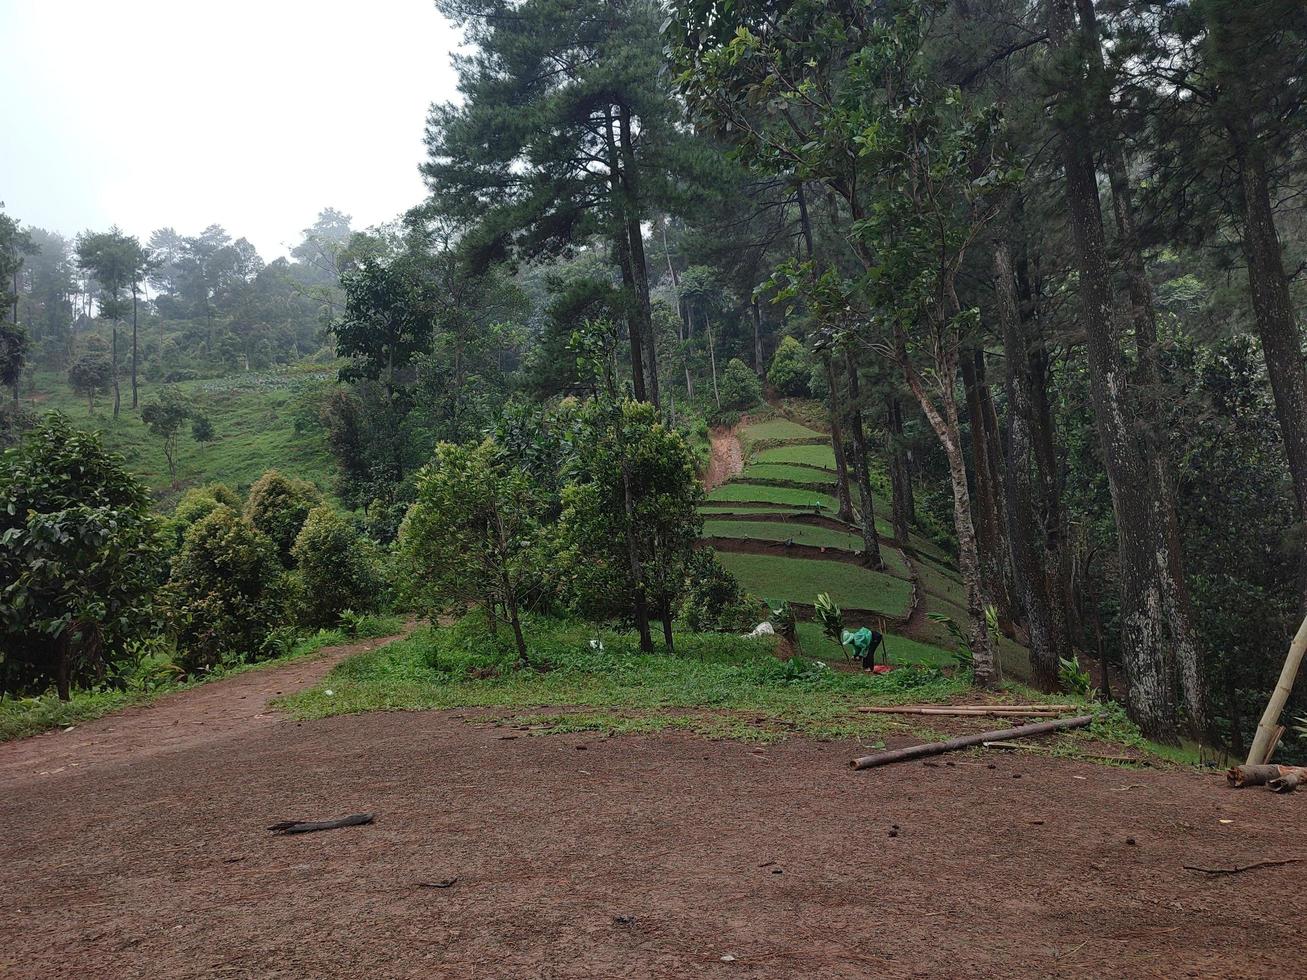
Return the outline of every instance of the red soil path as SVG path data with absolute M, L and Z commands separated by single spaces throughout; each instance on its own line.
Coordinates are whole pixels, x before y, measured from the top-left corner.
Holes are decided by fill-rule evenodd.
M 298 724 L 250 707 L 262 696 L 306 682 L 326 660 L 233 678 L 103 722 L 107 730 L 74 753 L 73 733 L 0 746 L 0 977 L 726 977 L 731 978 L 1257 976 L 1294 974 L 1305 865 L 1270 867 L 1235 875 L 1205 875 L 1182 865 L 1226 866 L 1307 853 L 1301 841 L 1302 797 L 1226 790 L 1218 776 L 1125 771 L 1040 757 L 966 755 L 854 774 L 845 764 L 860 746 L 798 739 L 767 748 L 681 736 L 602 738 L 567 735 L 532 737 L 476 719 L 482 712 L 381 713 Z M 274 837 L 263 828 L 282 819 L 335 816 L 375 810 L 376 824 L 298 837 Z M 175 712 L 204 698 L 205 731 L 171 738 L 149 711 Z
M 714 427 L 709 433 L 711 452 L 707 471 L 704 476 L 704 486 L 707 491 L 725 483 L 743 470 L 743 452 L 738 433 L 741 426 L 747 424 L 747 417 L 742 417 L 739 423 L 731 427 Z

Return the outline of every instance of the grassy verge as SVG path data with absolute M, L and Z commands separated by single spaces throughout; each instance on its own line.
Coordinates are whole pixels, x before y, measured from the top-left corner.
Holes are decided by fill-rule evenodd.
M 284 654 L 270 659 L 230 666 L 193 681 L 180 684 L 171 682 L 167 659 L 153 658 L 143 661 L 124 689 L 74 691 L 71 701 L 61 702 L 52 691 L 37 697 L 0 700 L 0 741 L 24 737 L 52 729 L 89 721 L 125 707 L 148 703 L 169 692 L 181 690 L 224 677 L 286 663 L 312 655 L 325 647 L 351 642 L 355 639 L 381 637 L 399 632 L 404 625 L 401 617 L 369 616 L 362 619 L 353 638 L 338 630 L 322 630 L 301 639 Z
M 487 709 L 483 718 L 542 734 L 583 731 L 610 734 L 685 732 L 711 737 L 774 743 L 791 735 L 858 740 L 873 748 L 884 735 L 897 734 L 928 740 L 944 738 L 928 718 L 858 713 L 857 705 L 945 702 L 972 694 L 969 676 L 920 663 L 881 675 L 834 671 L 811 659 L 776 660 L 771 641 L 719 634 L 678 635 L 676 655 L 640 653 L 634 636 L 571 621 L 536 618 L 526 624 L 531 666 L 518 670 L 508 631 L 492 637 L 482 616 L 474 613 L 449 628 L 421 628 L 408 638 L 339 663 L 319 686 L 278 700 L 276 705 L 301 720 L 382 710 Z M 1118 706 L 1083 702 L 1083 711 L 1101 716 L 1091 728 L 1039 741 L 1040 750 L 1059 756 L 1097 761 L 1105 744 L 1136 750 L 1154 764 L 1196 764 L 1194 751 L 1158 746 L 1143 739 Z M 1012 703 L 1076 702 L 1076 698 L 1044 696 L 1018 684 L 1008 684 L 999 697 Z M 893 636 L 895 659 L 924 652 L 934 659 L 942 652 Z M 978 721 L 965 720 L 973 731 Z
M 300 720 L 369 711 L 477 707 L 515 710 L 515 722 L 533 725 L 544 732 L 586 730 L 619 732 L 683 730 L 711 736 L 773 741 L 791 733 L 819 737 L 867 738 L 904 726 L 892 717 L 856 714 L 855 705 L 944 699 L 965 689 L 966 682 L 930 667 L 912 668 L 877 676 L 834 672 L 818 662 L 803 660 L 780 661 L 773 656 L 773 642 L 720 634 L 682 634 L 676 655 L 640 653 L 634 636 L 567 621 L 536 619 L 527 626 L 532 668 L 514 671 L 511 642 L 505 631 L 491 637 L 481 616 L 475 614 L 446 629 L 420 629 L 409 638 L 338 664 L 320 686 L 280 700 L 278 704 Z M 590 641 L 601 641 L 604 649 L 593 649 Z

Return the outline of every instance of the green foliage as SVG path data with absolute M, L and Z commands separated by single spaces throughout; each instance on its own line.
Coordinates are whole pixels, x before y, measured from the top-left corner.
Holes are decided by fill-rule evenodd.
M 242 658 L 257 659 L 265 654 L 264 641 L 286 614 L 285 576 L 272 542 L 229 506 L 219 505 L 186 532 L 179 554 L 174 558 L 170 585 L 178 620 L 178 663 L 189 675 L 209 671 L 227 662 Z
M 226 506 L 239 511 L 242 505 L 239 496 L 224 483 L 211 483 L 188 489 L 182 496 L 164 525 L 168 538 L 175 549 L 180 548 L 183 538 L 191 526 L 220 506 Z
M 1091 687 L 1091 679 L 1088 671 L 1081 667 L 1077 659 L 1073 658 L 1059 658 L 1058 678 L 1062 689 L 1067 692 L 1082 697 L 1091 698 L 1094 693 Z
M 526 650 L 520 627 L 519 607 L 540 597 L 545 590 L 548 563 L 541 526 L 541 494 L 520 468 L 503 458 L 495 441 L 488 439 L 479 444 L 457 445 L 441 442 L 432 461 L 417 475 L 417 497 L 400 531 L 399 546 L 408 563 L 407 592 L 419 608 L 432 612 L 455 610 L 479 602 L 492 612 L 504 608 L 513 626 L 519 657 L 525 660 Z
M 686 570 L 687 578 L 679 621 L 691 632 L 747 632 L 755 626 L 758 613 L 758 603 L 745 593 L 738 581 L 716 558 L 711 548 L 699 548 L 690 556 Z
M 718 387 L 722 409 L 729 411 L 741 411 L 753 408 L 762 403 L 763 395 L 761 384 L 755 372 L 739 358 L 732 358 L 727 364 L 720 379 Z
M 793 397 L 810 395 L 809 379 L 812 369 L 807 353 L 801 343 L 793 337 L 788 335 L 782 338 L 773 356 L 767 375 L 768 381 L 779 394 Z
M 169 385 L 154 400 L 145 404 L 141 411 L 141 418 L 152 435 L 161 440 L 173 485 L 176 486 L 176 469 L 175 454 L 178 437 L 185 422 L 196 415 L 190 400 Z
M 323 627 L 336 625 L 347 610 L 355 617 L 375 609 L 381 592 L 377 559 L 371 544 L 362 537 L 345 517 L 328 505 L 320 505 L 310 512 L 293 546 L 291 556 L 295 565 L 295 583 L 301 620 L 305 625 Z
M 245 505 L 244 514 L 254 528 L 264 535 L 273 543 L 279 560 L 287 567 L 293 567 L 292 549 L 310 511 L 321 502 L 321 496 L 316 487 L 306 481 L 285 476 L 275 469 L 269 469 L 250 488 Z
M 824 635 L 833 642 L 843 647 L 842 635 L 844 627 L 844 620 L 843 613 L 839 606 L 833 601 L 828 593 L 821 593 L 816 596 L 814 603 L 814 616 L 816 621 L 820 626 Z
M 967 634 L 955 620 L 944 614 L 936 612 L 928 612 L 927 616 L 930 620 L 943 626 L 954 641 L 953 656 L 959 666 L 968 669 L 972 667 L 974 660 Z
M 597 618 L 632 618 L 638 595 L 645 595 L 654 614 L 670 622 L 683 595 L 693 551 L 702 524 L 696 509 L 702 497 L 692 453 L 681 434 L 664 426 L 652 405 L 625 399 L 616 402 L 604 396 L 586 405 L 579 415 L 573 482 L 562 491 L 563 512 L 559 524 L 560 554 L 556 571 L 573 607 Z
M 51 413 L 27 437 L 20 447 L 0 456 L 0 692 L 34 690 L 54 681 L 65 700 L 73 684 L 119 683 L 131 658 L 159 631 L 161 614 L 153 599 L 164 572 L 159 532 L 143 488 L 125 472 L 121 459 L 105 451 L 97 437 L 75 430 L 64 416 Z
M 208 416 L 193 410 L 191 431 L 193 439 L 198 443 L 211 442 L 216 436 L 212 422 Z
M 769 603 L 770 613 L 770 621 L 776 634 L 792 642 L 797 640 L 798 635 L 796 617 L 788 600 L 781 600 L 778 604 Z
M 93 412 L 95 396 L 108 391 L 112 378 L 112 365 L 108 354 L 98 345 L 87 344 L 69 366 L 67 378 L 70 386 L 75 393 L 87 399 L 88 411 Z
M 877 676 L 827 670 L 807 663 L 790 665 L 775 658 L 773 638 L 753 639 L 716 633 L 678 635 L 676 656 L 641 653 L 633 633 L 594 629 L 591 624 L 538 617 L 528 622 L 532 661 L 540 670 L 513 670 L 516 653 L 509 637 L 490 633 L 484 616 L 475 612 L 451 627 L 419 630 L 410 639 L 356 656 L 337 666 L 318 688 L 282 700 L 295 717 L 310 718 L 372 710 L 412 710 L 466 706 L 554 709 L 561 706 L 587 710 L 550 715 L 542 724 L 544 730 L 653 731 L 682 730 L 711 736 L 773 741 L 794 733 L 822 737 L 864 737 L 885 730 L 884 718 L 856 712 L 859 704 L 945 699 L 963 688 L 934 669 L 907 669 Z M 591 648 L 592 638 L 602 642 L 602 649 Z

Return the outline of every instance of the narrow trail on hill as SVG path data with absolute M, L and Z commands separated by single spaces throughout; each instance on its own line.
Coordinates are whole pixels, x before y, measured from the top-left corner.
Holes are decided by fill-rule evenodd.
M 0 787 L 69 770 L 82 771 L 117 763 L 132 763 L 160 754 L 200 746 L 238 735 L 251 735 L 285 718 L 267 706 L 271 698 L 305 689 L 323 678 L 336 664 L 355 654 L 370 650 L 407 635 L 408 630 L 399 634 L 320 649 L 316 654 L 281 665 L 251 670 L 163 696 L 149 704 L 125 708 L 95 720 L 0 744 Z
M 704 477 L 704 488 L 709 491 L 725 483 L 743 470 L 743 452 L 738 433 L 740 428 L 748 422 L 747 417 L 742 417 L 736 425 L 729 427 L 714 427 L 709 434 L 711 449 L 709 464 Z

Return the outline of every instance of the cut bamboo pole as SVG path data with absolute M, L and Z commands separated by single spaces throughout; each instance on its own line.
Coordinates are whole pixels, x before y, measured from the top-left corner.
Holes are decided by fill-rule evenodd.
M 1022 706 L 997 705 L 993 706 L 975 705 L 906 705 L 902 706 L 861 706 L 857 710 L 864 713 L 942 715 L 967 716 L 1055 716 L 1072 710 L 1071 706 L 1050 705 Z
M 942 742 L 930 743 L 882 752 L 853 759 L 850 764 L 856 771 L 909 760 L 941 754 L 991 742 L 1049 734 L 1057 731 L 1088 726 L 1093 720 L 1093 716 L 1085 715 L 1072 718 L 1050 720 L 1016 728 L 987 732 L 955 738 Z
M 1307 649 L 1307 617 L 1305 617 L 1292 642 L 1275 688 L 1258 725 L 1255 736 L 1246 761 L 1246 765 L 1264 764 L 1269 758 L 1276 727 L 1292 689 L 1300 666 Z

